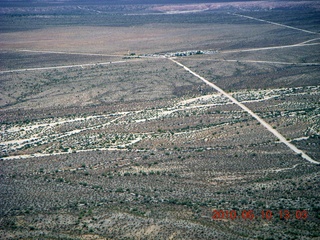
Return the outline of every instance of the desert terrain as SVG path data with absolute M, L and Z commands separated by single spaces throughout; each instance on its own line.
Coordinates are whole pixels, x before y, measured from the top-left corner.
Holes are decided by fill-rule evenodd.
M 320 46 L 320 3 L 316 1 L 304 2 L 245 2 L 201 3 L 183 2 L 149 4 L 144 1 L 134 4 L 125 2 L 105 4 L 94 2 L 90 5 L 80 1 L 61 1 L 58 5 L 49 2 L 26 4 L 5 1 L 0 8 L 0 95 L 0 121 L 1 125 L 0 146 L 0 239 L 316 239 L 320 237 Z

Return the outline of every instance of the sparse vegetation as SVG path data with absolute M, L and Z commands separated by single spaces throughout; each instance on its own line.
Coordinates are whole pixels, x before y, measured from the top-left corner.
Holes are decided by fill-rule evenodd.
M 223 10 L 178 14 L 155 14 L 178 9 L 174 6 L 138 5 L 62 5 L 54 7 L 44 2 L 42 8 L 0 8 L 1 32 L 0 69 L 1 88 L 0 93 L 1 150 L 0 173 L 0 239 L 171 239 L 298 239 L 312 239 L 320 236 L 319 167 L 306 161 L 282 144 L 258 122 L 228 99 L 164 57 L 177 56 L 179 61 L 200 75 L 215 83 L 268 122 L 292 143 L 318 161 L 320 157 L 319 88 L 319 66 L 308 63 L 319 63 L 319 52 L 316 44 L 256 51 L 242 51 L 246 49 L 276 46 L 287 46 L 308 41 L 319 43 L 306 33 L 229 14 Z M 306 8 L 297 12 L 280 10 L 246 11 L 247 15 L 319 32 L 319 26 L 312 19 L 319 14 Z M 246 221 L 225 219 L 218 221 L 212 220 L 212 209 L 244 211 L 253 210 L 256 216 L 267 209 L 275 214 L 269 222 L 258 218 Z M 295 219 L 295 210 L 308 210 L 307 220 Z M 288 220 L 279 219 L 279 210 L 289 210 L 292 218 Z M 62 68 L 46 67 L 71 66 Z

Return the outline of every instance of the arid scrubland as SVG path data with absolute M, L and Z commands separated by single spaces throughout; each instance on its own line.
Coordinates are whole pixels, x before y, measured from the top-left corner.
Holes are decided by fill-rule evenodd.
M 313 34 L 230 14 L 230 11 L 219 10 L 194 13 L 180 13 L 171 11 L 190 11 L 191 6 L 180 8 L 149 5 L 89 6 L 79 5 L 78 7 L 2 8 L 0 18 L 5 23 L 0 29 L 0 119 L 1 123 L 0 148 L 0 239 L 311 239 L 320 238 L 319 165 L 308 162 L 285 145 L 248 113 L 186 70 L 168 59 L 172 57 L 204 78 L 220 87 L 263 119 L 292 143 L 316 161 L 320 162 L 320 137 L 319 34 Z M 276 10 L 242 11 L 238 9 L 237 13 L 312 31 L 319 31 L 317 10 Z M 236 212 L 238 217 L 213 219 L 213 209 Z M 269 220 L 261 216 L 267 209 L 274 214 Z M 254 211 L 254 220 L 242 212 Z M 279 215 L 286 211 L 291 214 L 288 219 Z M 305 218 L 298 214 L 304 210 L 309 215 Z

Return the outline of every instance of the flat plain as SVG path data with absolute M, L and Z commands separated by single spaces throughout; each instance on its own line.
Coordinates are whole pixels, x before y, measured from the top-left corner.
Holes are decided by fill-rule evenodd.
M 287 146 L 260 122 L 228 97 L 232 97 L 255 113 L 292 144 L 316 162 L 320 162 L 320 98 L 319 11 L 315 9 L 246 9 L 191 11 L 190 5 L 179 7 L 174 6 L 138 5 L 83 5 L 68 7 L 53 7 L 49 5 L 35 8 L 1 8 L 0 47 L 0 119 L 1 123 L 0 200 L 0 239 L 315 239 L 320 237 L 320 188 L 319 165 L 308 161 Z M 217 91 L 203 81 L 201 77 L 224 90 L 225 94 Z M 223 215 L 214 215 L 214 210 L 223 210 Z M 237 213 L 236 220 L 229 214 Z M 167 9 L 163 13 L 155 9 Z M 272 212 L 272 217 L 263 215 Z

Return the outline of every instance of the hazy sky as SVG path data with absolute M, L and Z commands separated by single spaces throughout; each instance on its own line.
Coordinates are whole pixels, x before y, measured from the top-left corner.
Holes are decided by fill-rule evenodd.
M 87 5 L 94 4 L 166 4 L 189 3 L 199 3 L 228 2 L 237 1 L 235 0 L 89 0 L 91 1 L 85 0 L 0 0 L 0 6 L 4 7 L 5 6 L 31 6 L 48 4 L 52 5 L 71 4 L 83 4 Z M 239 0 L 242 1 L 249 1 L 247 0 Z

